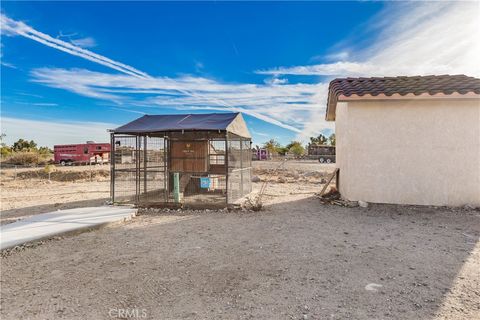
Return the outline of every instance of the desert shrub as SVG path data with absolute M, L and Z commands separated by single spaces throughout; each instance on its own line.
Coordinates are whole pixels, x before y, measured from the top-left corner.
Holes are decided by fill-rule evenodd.
M 256 195 L 247 197 L 245 201 L 242 205 L 242 207 L 248 210 L 257 211 L 261 211 L 263 208 L 263 203 L 261 199 L 261 195 L 259 194 Z
M 37 152 L 14 152 L 7 158 L 7 162 L 12 164 L 19 165 L 33 165 L 44 164 L 48 162 L 48 157 Z
M 47 164 L 46 166 L 45 164 L 44 171 L 44 172 L 48 174 L 48 173 L 52 173 L 52 172 L 56 171 L 56 167 L 52 164 Z
M 4 159 L 11 155 L 12 151 L 12 149 L 10 147 L 6 146 L 1 146 L 0 149 L 0 154 L 2 159 Z
M 103 181 L 108 180 L 110 174 L 109 170 L 101 169 L 103 170 L 95 170 L 91 171 L 87 170 L 83 171 L 73 171 L 55 170 L 50 172 L 50 179 L 53 181 L 81 181 L 93 179 L 99 181 Z M 17 174 L 17 178 L 22 179 L 49 179 L 49 171 L 44 169 L 24 171 Z

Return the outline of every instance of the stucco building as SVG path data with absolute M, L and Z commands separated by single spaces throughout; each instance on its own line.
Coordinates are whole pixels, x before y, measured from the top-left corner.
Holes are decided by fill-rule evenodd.
M 381 203 L 460 206 L 467 205 L 480 206 L 480 79 L 459 75 L 444 75 L 440 76 L 391 77 L 385 78 L 351 78 L 335 79 L 330 83 L 326 116 L 326 120 L 336 122 L 336 145 L 339 191 L 345 199 Z

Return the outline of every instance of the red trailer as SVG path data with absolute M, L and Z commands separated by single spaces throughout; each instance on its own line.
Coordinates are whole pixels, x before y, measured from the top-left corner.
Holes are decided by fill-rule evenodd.
M 62 165 L 85 164 L 91 163 L 94 164 L 103 164 L 109 162 L 110 148 L 110 143 L 96 143 L 92 141 L 86 141 L 88 142 L 85 144 L 54 145 L 54 159 L 55 163 Z

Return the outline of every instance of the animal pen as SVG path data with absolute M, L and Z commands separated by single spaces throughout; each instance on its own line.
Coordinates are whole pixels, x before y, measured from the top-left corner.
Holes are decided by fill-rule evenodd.
M 241 113 L 215 113 L 211 114 L 168 115 L 146 115 L 111 131 L 111 199 L 113 203 L 133 203 L 140 206 L 177 206 L 184 205 L 190 207 L 225 207 L 234 203 L 241 198 L 251 192 L 251 137 Z

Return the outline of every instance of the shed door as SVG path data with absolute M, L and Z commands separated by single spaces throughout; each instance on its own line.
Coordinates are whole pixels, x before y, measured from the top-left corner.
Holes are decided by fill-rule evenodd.
M 171 159 L 170 172 L 194 172 L 199 173 L 208 171 L 208 141 L 170 141 L 171 145 L 170 151 Z

